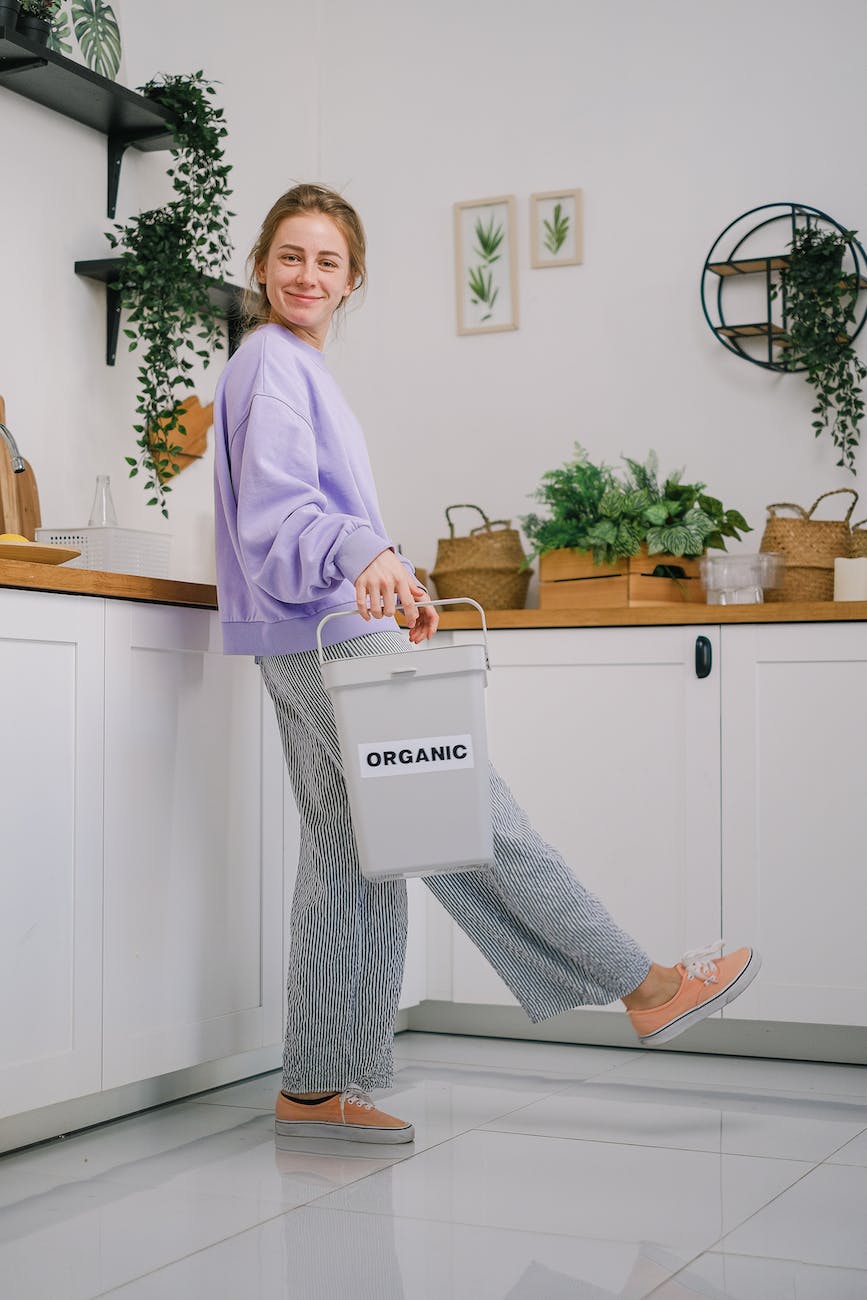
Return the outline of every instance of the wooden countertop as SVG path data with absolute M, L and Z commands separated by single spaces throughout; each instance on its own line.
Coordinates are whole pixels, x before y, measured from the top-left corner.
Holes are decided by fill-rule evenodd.
M 0 587 L 5 587 L 142 601 L 157 603 L 217 609 L 216 587 L 210 584 L 129 575 L 12 560 L 0 560 Z
M 787 602 L 729 606 L 690 604 L 603 609 L 557 610 L 487 610 L 487 623 L 490 630 L 511 629 L 805 622 L 867 621 L 867 602 L 830 602 L 803 603 Z M 0 562 L 0 587 L 46 591 L 212 609 L 217 609 L 216 587 L 211 584 L 152 578 L 8 560 Z M 442 629 L 471 629 L 478 626 L 478 615 L 472 609 L 441 613 Z

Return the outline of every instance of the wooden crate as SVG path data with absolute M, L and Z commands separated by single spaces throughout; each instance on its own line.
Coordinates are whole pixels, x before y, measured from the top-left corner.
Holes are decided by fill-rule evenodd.
M 682 603 L 705 603 L 706 597 L 700 578 L 699 559 L 695 557 L 676 557 L 664 554 L 649 556 L 643 546 L 641 553 L 612 565 L 594 566 L 591 553 L 563 550 L 549 552 L 540 558 L 540 609 L 565 609 L 655 606 Z M 653 570 L 657 565 L 675 566 L 683 572 L 684 578 L 653 577 Z

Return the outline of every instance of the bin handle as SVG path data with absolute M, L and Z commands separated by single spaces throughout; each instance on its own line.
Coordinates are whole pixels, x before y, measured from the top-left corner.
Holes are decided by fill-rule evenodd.
M 445 598 L 441 599 L 416 602 L 416 608 L 449 604 L 469 604 L 478 610 L 481 618 L 484 643 L 486 667 L 490 670 L 490 664 L 488 640 L 488 632 L 484 608 L 479 603 L 470 598 Z M 338 610 L 325 615 L 318 624 L 316 634 L 318 657 L 321 668 L 325 662 L 322 641 L 322 630 L 325 624 L 331 619 L 352 614 L 357 614 L 357 607 L 350 610 Z

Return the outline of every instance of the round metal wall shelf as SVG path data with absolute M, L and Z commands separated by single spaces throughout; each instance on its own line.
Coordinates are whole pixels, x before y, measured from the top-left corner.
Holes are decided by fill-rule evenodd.
M 715 337 L 731 352 L 755 365 L 790 374 L 805 367 L 787 367 L 783 354 L 786 341 L 786 309 L 784 293 L 773 294 L 779 283 L 779 272 L 789 264 L 788 252 L 796 229 L 811 226 L 845 232 L 847 228 L 822 211 L 808 205 L 790 202 L 765 204 L 748 211 L 727 225 L 713 244 L 702 271 L 701 296 L 704 315 Z M 867 288 L 867 256 L 861 244 L 855 239 L 845 254 L 844 270 L 858 275 L 859 293 Z M 867 321 L 867 304 L 848 338 L 855 339 Z

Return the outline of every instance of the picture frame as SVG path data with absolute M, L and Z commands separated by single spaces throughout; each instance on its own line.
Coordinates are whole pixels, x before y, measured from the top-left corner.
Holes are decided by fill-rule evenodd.
M 583 264 L 583 193 L 581 189 L 567 189 L 557 191 L 537 192 L 530 197 L 531 267 L 536 268 Z
M 454 226 L 457 326 L 458 335 L 479 334 L 518 329 L 518 296 L 516 240 L 516 202 L 514 196 L 499 197 L 454 203 Z

